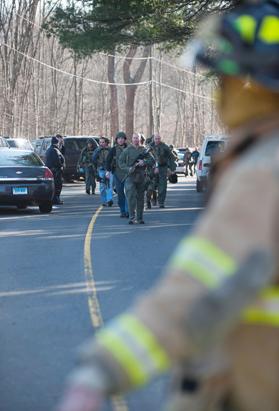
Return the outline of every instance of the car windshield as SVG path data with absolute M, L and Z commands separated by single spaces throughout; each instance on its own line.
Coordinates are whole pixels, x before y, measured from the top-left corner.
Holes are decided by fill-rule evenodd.
M 183 160 L 184 158 L 184 153 L 180 152 L 178 152 L 178 158 L 179 160 Z
M 208 156 L 212 156 L 216 154 L 224 151 L 225 147 L 225 142 L 222 140 L 218 141 L 208 141 L 206 148 L 205 155 Z
M 10 147 L 30 150 L 32 149 L 32 145 L 31 144 L 28 140 L 22 139 L 9 139 L 8 142 Z
M 30 167 L 39 166 L 43 166 L 43 164 L 36 154 L 25 151 L 21 151 L 21 152 L 14 150 L 10 149 L 12 150 L 1 150 L 0 153 L 0 166 L 6 166 L 4 167 L 15 166 L 26 166 Z

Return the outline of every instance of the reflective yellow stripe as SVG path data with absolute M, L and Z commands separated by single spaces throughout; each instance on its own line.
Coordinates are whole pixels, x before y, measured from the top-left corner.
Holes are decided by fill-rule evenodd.
M 147 381 L 147 377 L 145 372 L 142 368 L 140 363 L 138 360 L 122 340 L 115 334 L 110 330 L 108 329 L 101 332 L 97 338 L 98 342 L 106 348 L 120 365 L 123 368 L 132 384 L 136 386 L 143 385 Z
M 279 327 L 279 287 L 272 287 L 264 290 L 261 294 L 261 298 L 260 302 L 256 305 L 247 309 L 244 313 L 242 318 L 245 323 L 258 324 L 269 325 Z
M 279 43 L 279 18 L 275 16 L 267 16 L 263 19 L 261 27 L 259 31 L 259 39 L 266 43 L 272 44 L 273 43 Z
M 255 324 L 270 325 L 279 327 L 279 314 L 277 314 L 267 313 L 261 310 L 253 309 L 248 309 L 245 313 L 243 319 L 245 323 Z
M 243 15 L 239 17 L 235 20 L 236 27 L 240 33 L 242 38 L 248 42 L 251 43 L 254 41 L 255 37 L 256 25 L 257 25 L 256 20 L 255 18 L 249 15 Z
M 120 365 L 127 374 L 132 384 L 137 386 L 145 383 L 153 376 L 166 370 L 170 364 L 168 357 L 164 350 L 158 343 L 155 337 L 136 317 L 127 314 L 121 316 L 116 320 L 107 328 L 99 333 L 98 338 L 99 343 L 103 345 L 113 356 L 118 361 Z
M 136 337 L 138 341 L 146 351 L 147 351 L 154 362 L 157 371 L 164 371 L 170 366 L 170 362 L 168 357 L 166 353 L 162 347 L 158 343 L 153 334 L 140 322 L 134 317 L 130 315 L 124 315 L 122 318 L 123 323 L 130 332 Z
M 274 299 L 279 300 L 279 287 L 275 286 L 273 287 L 269 287 L 264 289 L 261 293 L 261 297 L 265 299 Z
M 170 267 L 184 270 L 209 288 L 216 288 L 225 278 L 234 273 L 236 269 L 236 265 L 233 259 L 228 255 L 212 243 L 202 238 L 196 237 L 189 237 L 185 240 L 183 240 L 170 262 Z

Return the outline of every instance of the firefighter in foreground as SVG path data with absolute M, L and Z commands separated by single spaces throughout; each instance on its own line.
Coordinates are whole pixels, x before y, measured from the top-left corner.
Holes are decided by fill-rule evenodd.
M 220 76 L 219 112 L 231 135 L 231 144 L 222 160 L 217 164 L 213 178 L 214 188 L 208 206 L 191 235 L 182 242 L 172 257 L 165 276 L 155 288 L 139 299 L 133 307 L 102 330 L 83 348 L 80 365 L 69 378 L 69 388 L 59 409 L 65 411 L 86 411 L 99 410 L 103 398 L 111 394 L 128 391 L 146 383 L 156 375 L 164 372 L 171 367 L 179 369 L 180 383 L 169 409 L 177 410 L 279 411 L 279 268 L 278 264 L 279 240 L 278 210 L 279 205 L 279 5 L 277 1 L 243 5 L 214 21 L 210 20 L 199 32 L 200 37 L 195 43 L 197 59 L 214 69 Z M 207 359 L 213 361 L 212 367 L 206 367 Z M 207 48 L 209 42 L 215 46 L 214 50 Z

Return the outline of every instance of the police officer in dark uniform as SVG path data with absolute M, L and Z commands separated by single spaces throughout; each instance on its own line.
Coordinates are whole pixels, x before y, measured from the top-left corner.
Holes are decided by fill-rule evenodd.
M 58 139 L 58 147 L 63 156 L 65 157 L 65 152 L 66 152 L 64 140 L 63 136 L 59 134 L 56 134 L 56 138 Z
M 63 168 L 65 161 L 64 157 L 60 151 L 58 147 L 59 141 L 57 137 L 52 137 L 51 144 L 49 148 L 46 153 L 46 166 L 52 171 L 54 178 L 55 190 L 55 194 L 53 200 L 53 205 L 60 205 L 64 202 L 60 199 L 60 195 L 62 190 L 63 181 L 62 176 L 63 172 Z

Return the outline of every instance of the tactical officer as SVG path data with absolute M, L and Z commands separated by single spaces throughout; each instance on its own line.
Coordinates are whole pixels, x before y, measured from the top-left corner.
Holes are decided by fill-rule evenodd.
M 191 154 L 191 158 L 193 163 L 194 170 L 194 174 L 196 171 L 196 167 L 198 162 L 198 158 L 200 153 L 199 152 L 198 147 L 195 147 L 195 148 Z
M 185 151 L 184 158 L 183 158 L 185 166 L 185 176 L 188 176 L 190 172 L 190 176 L 193 176 L 193 169 L 192 154 L 189 148 L 187 147 Z
M 143 216 L 145 184 L 145 170 L 148 165 L 152 165 L 154 161 L 153 159 L 143 146 L 140 146 L 140 139 L 139 134 L 135 133 L 132 137 L 132 144 L 125 149 L 121 154 L 119 158 L 119 165 L 125 174 L 125 191 L 128 203 L 129 217 L 129 224 L 134 224 L 136 216 L 138 224 L 144 224 Z
M 64 202 L 60 199 L 60 195 L 62 190 L 63 180 L 62 176 L 63 172 L 63 168 L 65 161 L 64 157 L 60 151 L 58 147 L 59 141 L 57 137 L 52 137 L 51 141 L 51 145 L 46 152 L 46 166 L 52 171 L 54 178 L 55 190 L 55 194 L 53 200 L 53 205 L 60 205 Z
M 159 175 L 154 173 L 155 169 L 155 167 L 156 159 L 154 165 L 150 166 L 147 167 L 146 176 L 146 209 L 151 209 L 151 205 L 156 206 L 157 205 L 157 201 L 158 195 L 157 195 L 159 179 Z M 146 144 L 148 148 L 152 147 L 154 144 L 154 135 L 150 136 L 152 137 L 146 139 Z M 150 153 L 153 155 L 151 149 Z M 154 155 L 153 158 L 155 159 Z
M 106 137 L 101 137 L 99 141 L 99 146 L 93 153 L 92 159 L 95 166 L 97 170 L 98 179 L 100 183 L 100 193 L 102 205 L 111 207 L 113 204 L 112 176 L 112 175 L 106 168 L 107 161 L 107 157 L 109 153 L 109 141 Z
M 93 163 L 94 141 L 93 139 L 89 138 L 87 141 L 87 146 L 82 149 L 78 163 L 78 167 L 82 167 L 84 169 L 85 175 L 85 180 L 86 192 L 89 196 L 90 194 L 90 190 L 92 190 L 92 195 L 96 194 L 95 193 L 96 185 L 96 172 L 95 167 Z
M 113 174 L 113 186 L 114 186 L 118 196 L 118 205 L 120 209 L 120 217 L 124 218 L 128 218 L 129 216 L 128 210 L 128 206 L 124 190 L 125 178 L 126 176 L 125 171 L 120 168 L 119 161 L 120 156 L 123 151 L 127 146 L 126 140 L 127 140 L 126 134 L 122 131 L 119 131 L 116 136 L 115 143 L 114 147 L 111 148 L 107 157 L 106 169 Z
M 175 150 L 173 145 L 171 145 L 173 144 L 169 145 L 169 147 L 173 155 L 175 161 L 178 161 L 179 159 L 177 152 Z
M 155 164 L 152 165 L 147 167 L 146 172 L 146 209 L 150 209 L 157 204 L 157 200 L 158 178 L 158 174 L 155 174 Z
M 170 149 L 166 144 L 161 141 L 161 136 L 158 134 L 154 134 L 154 143 L 152 146 L 152 151 L 154 156 L 156 160 L 156 165 L 154 173 L 158 175 L 158 200 L 160 209 L 165 207 L 165 202 L 167 189 L 167 185 L 168 169 L 174 172 L 176 168 L 175 159 Z
M 68 393 L 60 411 L 97 411 L 102 396 L 127 390 L 146 383 L 155 375 L 167 370 L 172 363 L 179 366 L 180 382 L 171 406 L 172 410 L 191 410 L 277 411 L 279 407 L 279 365 L 278 361 L 279 345 L 279 240 L 278 212 L 279 206 L 279 119 L 279 1 L 268 1 L 243 5 L 205 23 L 199 31 L 200 37 L 193 44 L 197 59 L 211 67 L 220 77 L 218 108 L 220 116 L 230 132 L 231 140 L 227 151 L 215 166 L 213 177 L 213 191 L 207 208 L 200 218 L 192 234 L 183 240 L 172 257 L 165 276 L 155 289 L 139 300 L 131 310 L 120 316 L 83 349 L 82 365 L 72 374 Z M 75 406 L 68 406 L 78 400 Z

